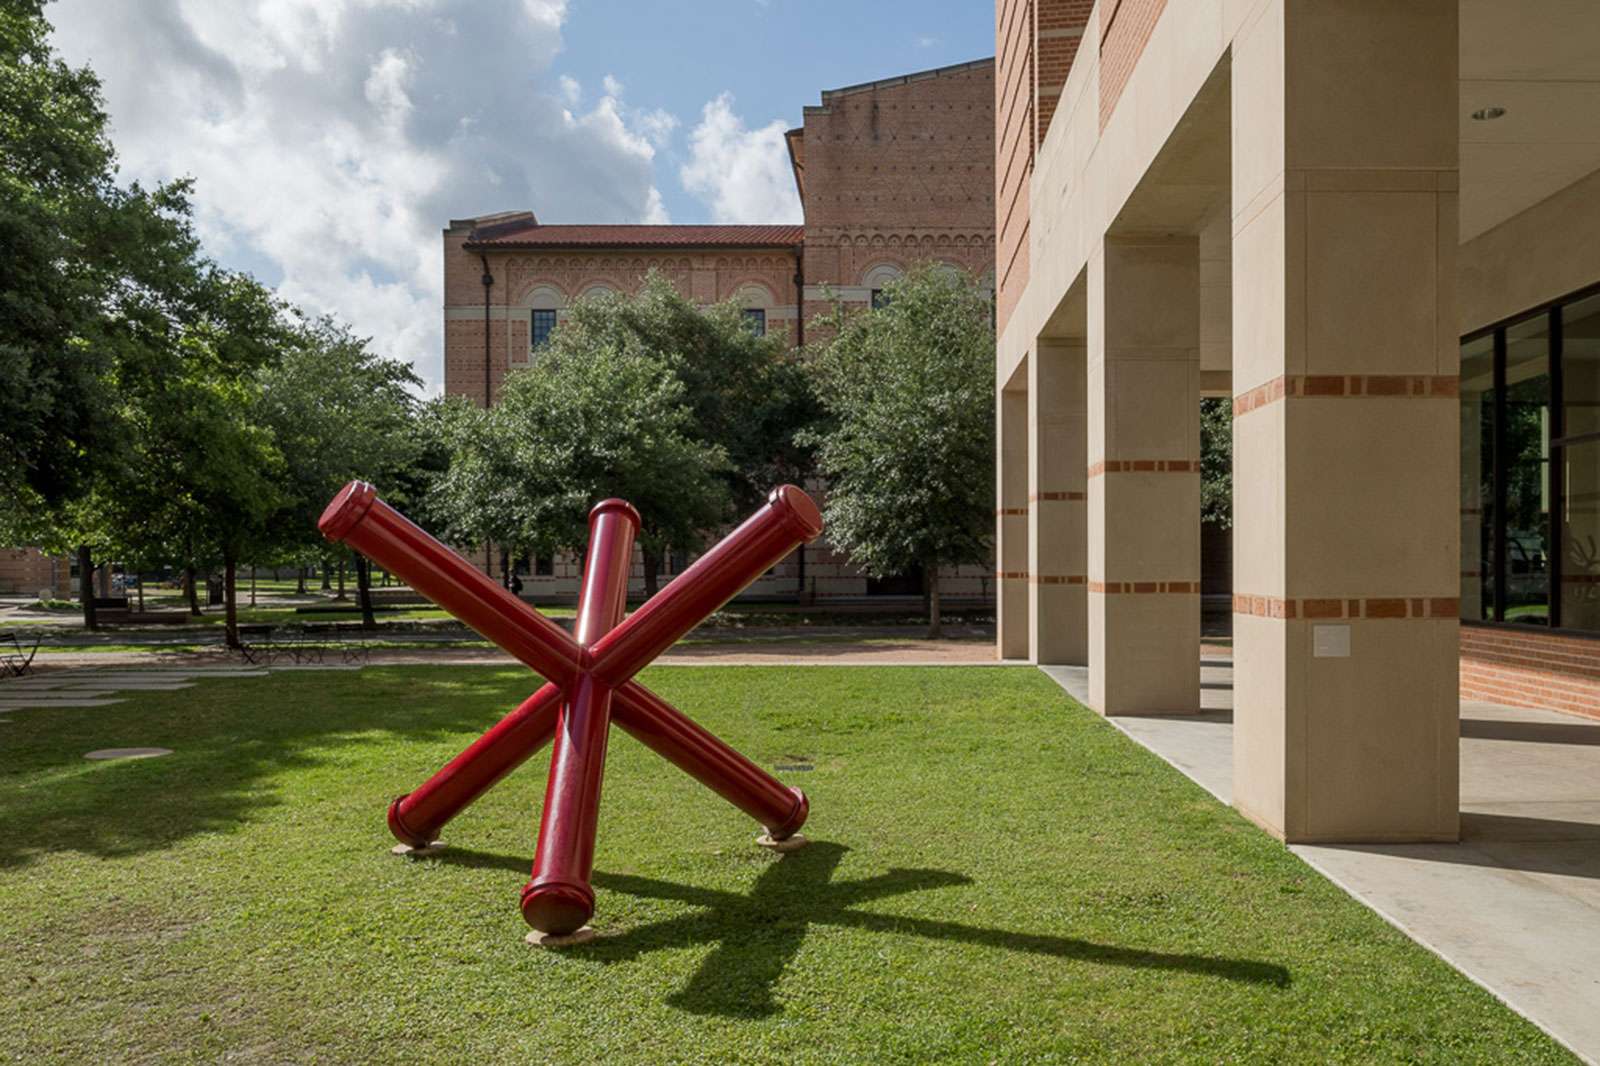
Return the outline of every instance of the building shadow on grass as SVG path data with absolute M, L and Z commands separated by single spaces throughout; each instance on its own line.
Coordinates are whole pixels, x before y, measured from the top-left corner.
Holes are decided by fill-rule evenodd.
M 1274 963 L 1126 948 L 1081 939 L 974 926 L 947 921 L 875 913 L 855 908 L 871 901 L 973 882 L 966 875 L 937 869 L 897 869 L 855 881 L 834 882 L 833 874 L 848 849 L 836 843 L 814 842 L 802 850 L 782 857 L 762 873 L 748 896 L 630 875 L 595 872 L 592 883 L 598 888 L 642 898 L 675 901 L 699 908 L 695 912 L 628 930 L 563 950 L 571 954 L 607 964 L 631 960 L 652 951 L 708 944 L 716 946 L 684 988 L 670 997 L 667 1002 L 690 1013 L 737 1018 L 764 1018 L 780 1010 L 773 996 L 776 984 L 799 951 L 812 925 L 834 926 L 1021 952 L 1103 965 L 1172 971 L 1282 987 L 1291 983 L 1287 969 Z M 528 869 L 528 859 L 450 850 L 436 860 L 474 868 Z
M 0 870 L 21 867 L 51 853 L 76 853 L 103 858 L 131 857 L 167 849 L 197 834 L 241 832 L 284 801 L 277 780 L 287 770 L 316 767 L 355 747 L 404 741 L 414 744 L 415 766 L 395 768 L 396 784 L 424 777 L 442 762 L 429 743 L 479 732 L 513 707 L 527 686 L 487 669 L 463 682 L 459 674 L 439 674 L 439 683 L 398 672 L 390 677 L 377 668 L 334 678 L 361 678 L 358 685 L 311 674 L 206 681 L 181 693 L 140 693 L 113 707 L 32 709 L 14 713 L 0 748 L 0 824 L 6 828 Z M 82 756 L 92 749 L 156 745 L 174 750 L 172 755 L 157 759 L 87 762 Z M 380 814 L 391 795 L 374 795 L 371 802 Z

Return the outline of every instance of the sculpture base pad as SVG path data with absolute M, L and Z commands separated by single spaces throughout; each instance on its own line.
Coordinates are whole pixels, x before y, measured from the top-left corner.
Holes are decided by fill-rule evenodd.
M 593 927 L 586 925 L 567 935 L 559 936 L 543 933 L 536 930 L 528 933 L 524 939 L 529 945 L 553 949 L 577 945 L 592 941 L 597 936 Z
M 445 850 L 447 846 L 442 840 L 435 840 L 424 846 L 415 846 L 402 843 L 394 846 L 391 850 L 391 854 L 411 858 L 422 858 L 437 854 Z
M 797 833 L 782 840 L 774 840 L 770 834 L 764 833 L 756 839 L 756 843 L 760 846 L 779 853 L 787 853 L 799 850 L 807 845 L 808 841 L 806 837 Z

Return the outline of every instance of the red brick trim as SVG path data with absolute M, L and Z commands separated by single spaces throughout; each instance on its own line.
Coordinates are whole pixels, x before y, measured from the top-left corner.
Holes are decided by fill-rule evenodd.
M 996 516 L 1027 516 L 1029 513 L 1029 507 L 1017 507 L 1003 508 L 996 508 Z
M 1459 377 L 1455 375 L 1283 375 L 1234 397 L 1233 410 L 1236 417 L 1288 398 L 1442 398 L 1459 396 Z
M 1515 706 L 1546 708 L 1600 718 L 1600 638 L 1515 630 L 1507 627 L 1464 624 L 1460 631 L 1460 695 Z
M 1031 579 L 1033 583 L 1045 585 L 1085 585 L 1087 578 L 1083 575 L 1036 575 Z
M 995 572 L 995 578 L 1001 580 L 1020 580 L 1024 581 L 1028 580 L 1030 576 L 1028 571 L 999 571 Z
M 1459 620 L 1460 598 L 1450 597 L 1339 598 L 1289 598 L 1236 594 L 1233 598 L 1233 609 L 1236 614 L 1289 620 L 1299 618 L 1310 620 L 1337 619 L 1440 619 Z
M 1042 492 L 1029 495 L 1030 502 L 1075 501 L 1082 501 L 1086 499 L 1086 494 L 1082 492 L 1066 491 L 1059 492 Z
M 1103 594 L 1200 594 L 1200 584 L 1196 581 L 1104 582 L 1091 580 L 1088 583 L 1088 592 Z
M 1092 479 L 1106 474 L 1139 472 L 1184 473 L 1199 473 L 1200 463 L 1196 460 L 1177 459 L 1179 460 L 1105 460 L 1091 464 L 1087 469 L 1087 476 Z

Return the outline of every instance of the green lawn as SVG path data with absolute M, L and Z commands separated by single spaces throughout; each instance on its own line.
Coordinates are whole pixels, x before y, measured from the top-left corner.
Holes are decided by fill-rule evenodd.
M 0 818 L 8 839 L 0 852 L 1 1046 L 18 1061 L 487 1062 L 1542 1062 L 1573 1061 L 1534 1028 L 1310 870 L 1284 849 L 1065 696 L 1039 672 L 1018 668 L 655 668 L 643 680 L 762 763 L 815 767 L 781 773 L 812 795 L 811 847 L 784 858 L 754 848 L 752 824 L 620 732 L 612 741 L 597 863 L 599 940 L 561 953 L 527 947 L 516 901 L 530 858 L 545 760 L 530 764 L 447 829 L 452 851 L 426 862 L 393 858 L 382 814 L 389 798 L 420 781 L 530 688 L 519 669 L 416 667 L 208 682 L 180 693 L 144 693 L 114 707 L 17 711 L 0 724 Z M 132 744 L 170 746 L 177 754 L 144 762 L 88 763 L 84 751 Z

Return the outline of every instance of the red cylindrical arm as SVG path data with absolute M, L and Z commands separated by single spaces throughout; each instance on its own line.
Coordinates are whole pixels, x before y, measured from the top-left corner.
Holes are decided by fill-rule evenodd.
M 821 516 L 814 502 L 799 488 L 788 484 L 772 491 L 766 504 L 705 554 L 617 628 L 602 637 L 592 650 L 592 667 L 597 676 L 614 686 L 619 686 L 801 544 L 813 540 L 821 531 Z
M 392 801 L 388 813 L 388 826 L 397 840 L 418 848 L 433 842 L 444 825 L 548 742 L 555 733 L 563 692 L 559 685 L 547 683 L 415 790 Z
M 616 723 L 628 733 L 763 825 L 775 841 L 792 837 L 805 822 L 810 806 L 802 790 L 785 786 L 636 681 L 616 690 L 613 712 Z
M 560 937 L 578 930 L 594 912 L 594 893 L 590 883 L 613 691 L 586 671 L 579 675 L 563 705 L 557 729 L 532 874 L 522 893 L 521 906 L 526 921 L 539 931 Z M 576 633 L 580 646 L 587 647 L 622 620 L 635 535 L 639 525 L 638 512 L 621 500 L 606 500 L 591 511 L 589 547 L 579 605 Z
M 411 587 L 546 678 L 563 686 L 571 681 L 580 664 L 578 647 L 568 634 L 378 498 L 373 486 L 356 480 L 348 484 L 328 505 L 319 521 L 319 528 L 328 540 L 342 541 L 406 580 Z

